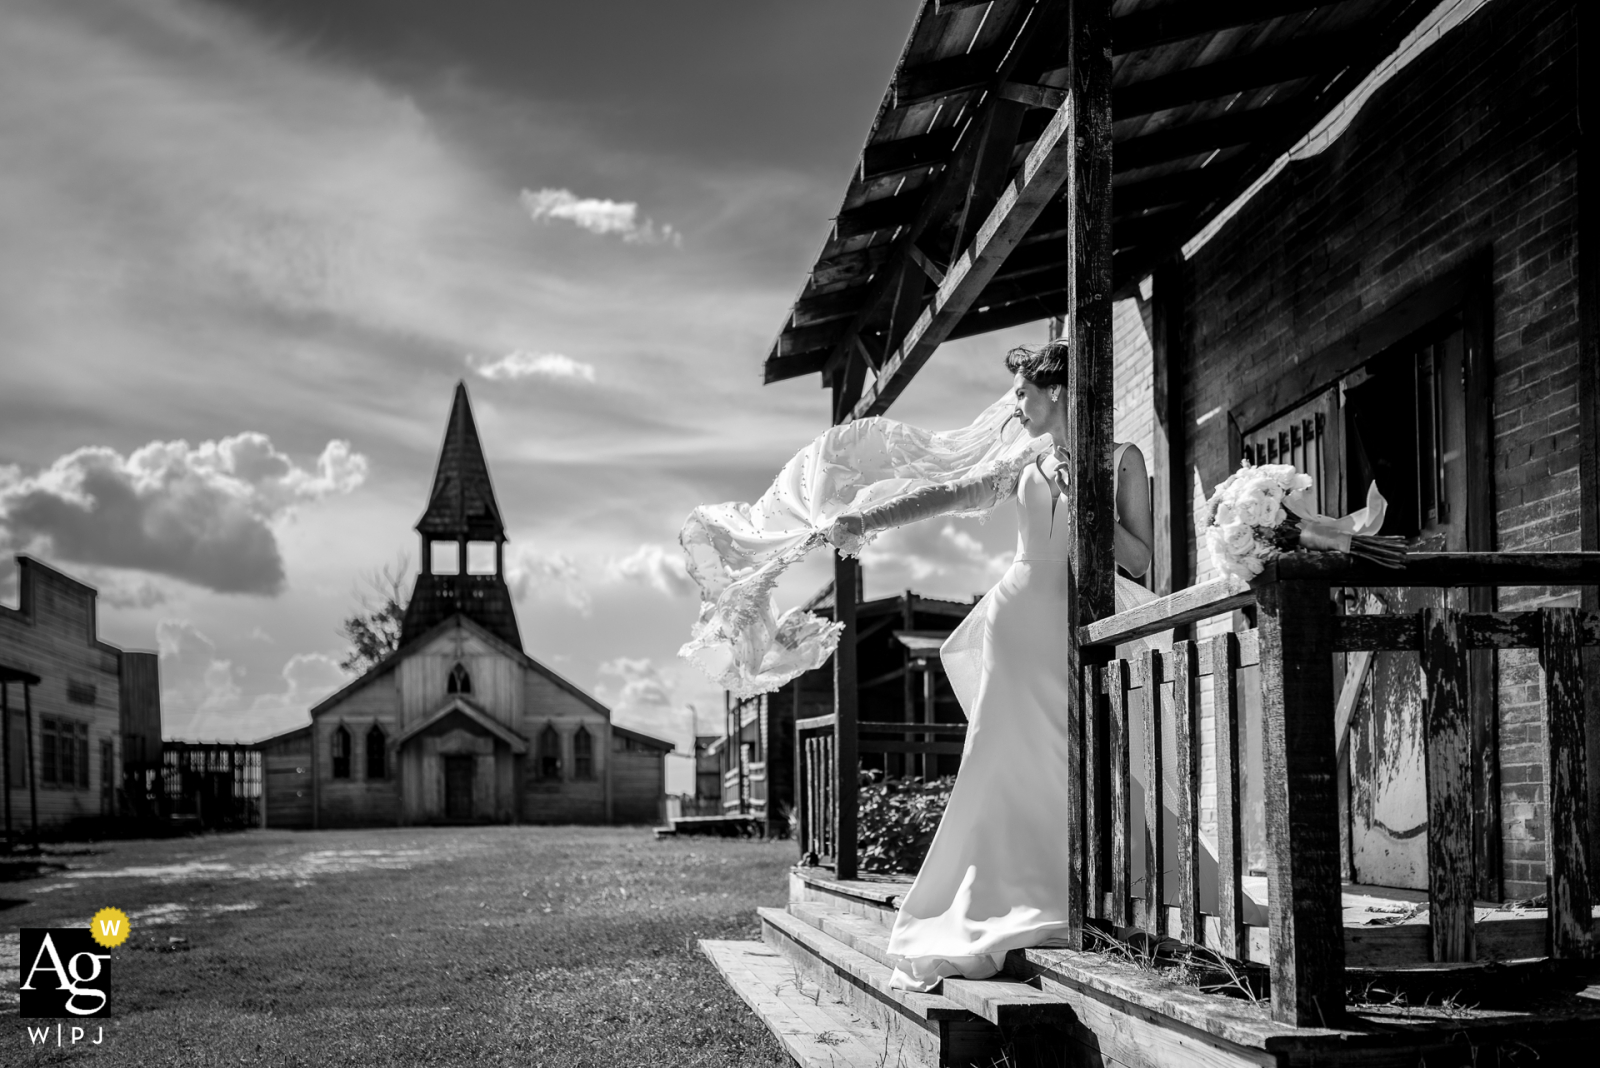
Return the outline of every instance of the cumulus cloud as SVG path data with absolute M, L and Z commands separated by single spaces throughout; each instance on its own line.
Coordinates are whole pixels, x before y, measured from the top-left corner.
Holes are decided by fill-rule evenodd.
M 164 722 L 171 734 L 189 740 L 254 740 L 305 722 L 309 708 L 349 681 L 333 654 L 321 652 L 295 653 L 286 660 L 279 674 L 278 688 L 255 694 L 245 693 L 245 672 L 228 657 L 222 655 L 213 639 L 187 620 L 167 619 L 157 625 Z
M 645 544 L 627 556 L 612 560 L 607 567 L 608 576 L 616 580 L 644 584 L 667 596 L 683 596 L 695 593 L 697 588 L 692 578 L 688 575 L 681 551 L 659 545 Z
M 235 668 L 231 660 L 220 656 L 214 641 L 187 620 L 165 619 L 157 624 L 157 635 L 163 716 L 177 728 L 187 718 L 204 713 L 236 711 L 244 701 L 238 678 L 243 674 Z
M 578 568 L 570 558 L 561 553 L 543 553 L 531 548 L 519 548 L 512 551 L 506 565 L 506 580 L 515 601 L 521 602 L 530 598 L 564 603 L 585 615 L 591 611 L 592 599 Z
M 596 371 L 593 365 L 556 353 L 539 354 L 518 350 L 493 361 L 485 361 L 469 357 L 467 362 L 478 376 L 494 381 L 518 380 L 530 377 L 542 377 L 557 380 L 596 382 Z
M 681 245 L 681 234 L 670 225 L 657 226 L 651 219 L 640 217 L 637 202 L 620 202 L 607 199 L 581 198 L 567 189 L 542 188 L 536 191 L 523 189 L 519 199 L 531 218 L 537 221 L 563 220 L 598 235 L 619 235 L 628 243 Z
M 15 467 L 0 469 L 0 543 L 15 549 L 35 547 L 59 560 L 138 570 L 174 577 L 217 592 L 276 595 L 286 587 L 286 575 L 274 525 L 290 517 L 296 506 L 354 490 L 366 479 L 368 461 L 343 440 L 330 441 L 311 468 L 299 467 L 263 434 L 249 432 L 191 447 L 186 441 L 152 442 L 125 456 L 104 445 L 79 448 L 30 477 Z
M 675 703 L 671 683 L 651 659 L 619 657 L 600 664 L 599 672 L 603 680 L 596 688 L 597 697 L 611 706 L 614 721 L 622 725 L 674 741 L 681 746 L 693 733 L 693 714 L 689 706 Z

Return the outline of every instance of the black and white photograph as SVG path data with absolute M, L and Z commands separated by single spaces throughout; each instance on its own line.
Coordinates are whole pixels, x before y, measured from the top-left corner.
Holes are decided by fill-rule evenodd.
M 1592 1063 L 1600 1033 L 1600 204 L 1591 144 L 1600 4 L 1565 0 L 0 0 L 0 1064 L 292 1068 L 1559 1068 Z

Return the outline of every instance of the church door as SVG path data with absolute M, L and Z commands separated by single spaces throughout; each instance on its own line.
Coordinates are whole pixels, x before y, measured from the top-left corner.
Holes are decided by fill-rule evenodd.
M 475 757 L 467 755 L 443 756 L 445 776 L 445 818 L 452 820 L 470 820 L 473 814 L 472 798 Z

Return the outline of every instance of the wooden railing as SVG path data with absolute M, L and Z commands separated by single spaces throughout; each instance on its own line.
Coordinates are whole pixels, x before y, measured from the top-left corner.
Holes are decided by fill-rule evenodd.
M 796 833 L 803 861 L 810 864 L 830 863 L 847 878 L 855 876 L 855 856 L 842 863 L 840 844 L 846 840 L 839 827 L 842 810 L 849 808 L 850 835 L 849 850 L 855 852 L 853 811 L 859 802 L 856 791 L 860 767 L 842 768 L 837 759 L 839 716 L 831 714 L 796 721 Z M 867 721 L 854 724 L 856 754 L 961 755 L 966 724 L 885 722 Z M 890 735 L 899 737 L 883 738 L 869 735 Z M 940 735 L 955 740 L 937 740 Z
M 1568 607 L 1496 614 L 1433 610 L 1407 614 L 1341 616 L 1334 614 L 1331 587 L 1575 586 L 1600 583 L 1600 554 L 1545 554 L 1417 554 L 1403 571 L 1390 571 L 1337 555 L 1283 557 L 1250 585 L 1227 580 L 1189 589 L 1081 628 L 1082 697 L 1069 714 L 1070 759 L 1081 789 L 1074 791 L 1067 832 L 1075 877 L 1068 906 L 1076 940 L 1086 918 L 1207 947 L 1228 958 L 1246 959 L 1240 832 L 1238 723 L 1242 667 L 1259 665 L 1268 871 L 1268 934 L 1273 1018 L 1301 1026 L 1332 1024 L 1343 1012 L 1345 991 L 1333 654 L 1366 650 L 1416 651 L 1424 674 L 1423 725 L 1432 960 L 1444 962 L 1474 960 L 1474 874 L 1466 654 L 1473 649 L 1537 648 L 1545 677 L 1550 956 L 1579 957 L 1592 954 L 1581 646 L 1600 643 L 1600 618 Z M 1201 687 L 1213 692 L 1217 791 L 1218 916 L 1200 913 L 1199 755 Z M 1254 604 L 1257 627 L 1204 640 L 1173 642 L 1170 654 L 1143 648 L 1131 661 L 1114 657 L 1118 644 Z M 1163 902 L 1162 762 L 1176 761 L 1177 902 Z M 1149 793 L 1143 828 L 1130 826 L 1130 760 L 1141 760 Z M 1146 836 L 1144 872 L 1130 870 L 1134 834 Z M 1144 752 L 1128 752 L 1133 716 L 1142 719 Z M 1174 720 L 1174 753 L 1162 752 L 1162 719 Z M 1145 893 L 1131 893 L 1141 875 Z

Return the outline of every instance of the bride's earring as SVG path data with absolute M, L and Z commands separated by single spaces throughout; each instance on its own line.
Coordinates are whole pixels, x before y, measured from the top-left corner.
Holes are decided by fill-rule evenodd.
M 1050 398 L 1053 403 L 1059 401 L 1060 387 L 1053 387 L 1050 394 Z

